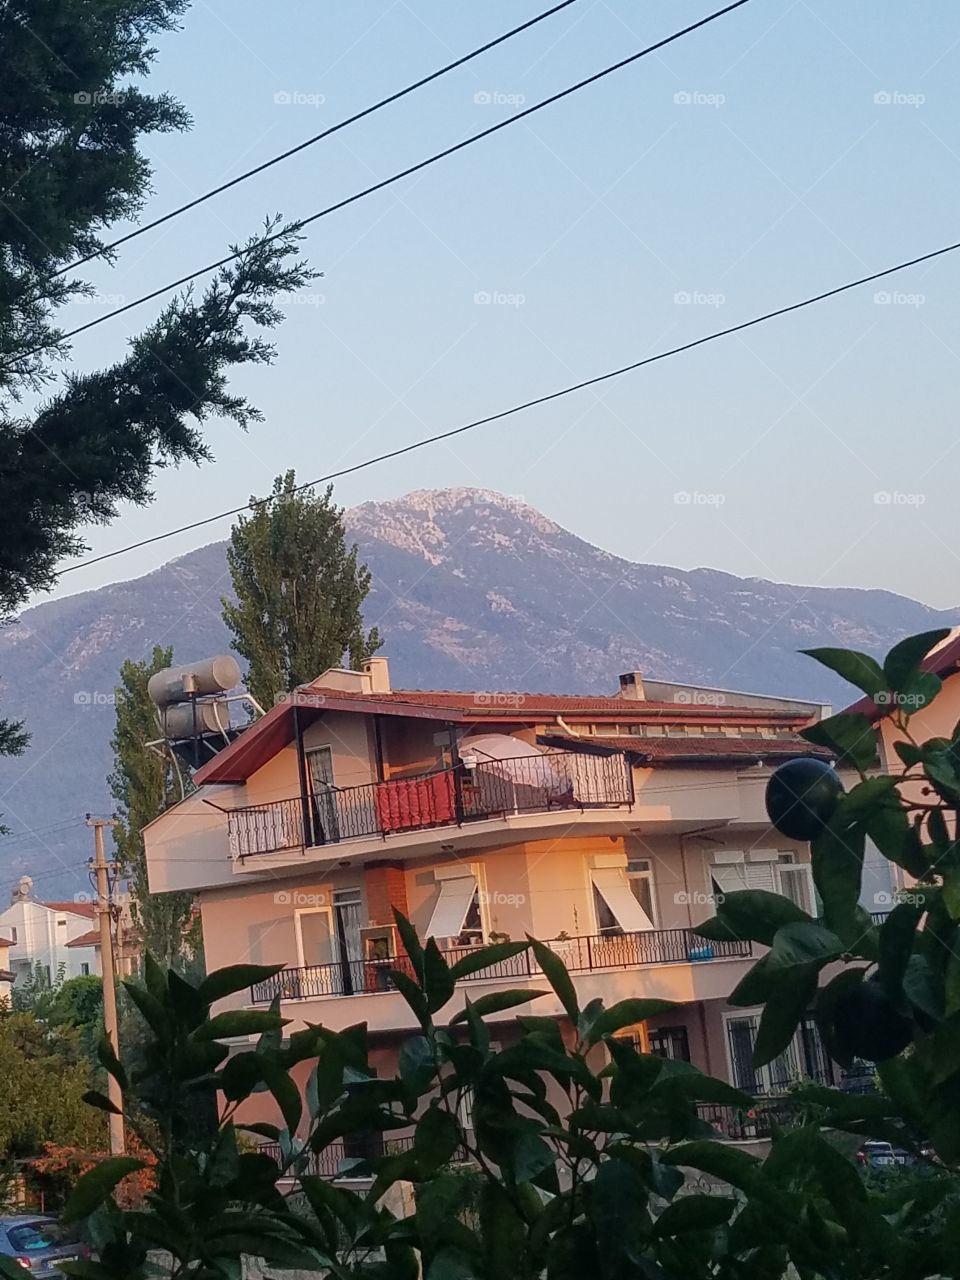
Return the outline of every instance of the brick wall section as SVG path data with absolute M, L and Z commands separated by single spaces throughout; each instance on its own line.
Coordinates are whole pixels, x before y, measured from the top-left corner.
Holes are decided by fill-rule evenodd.
M 374 925 L 394 924 L 394 908 L 408 917 L 409 911 L 407 900 L 405 874 L 401 863 L 371 862 L 365 866 L 365 885 L 369 924 Z

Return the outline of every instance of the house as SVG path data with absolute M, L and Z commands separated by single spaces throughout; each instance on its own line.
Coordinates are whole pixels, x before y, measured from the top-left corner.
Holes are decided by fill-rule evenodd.
M 10 967 L 9 952 L 13 940 L 7 935 L 0 934 L 0 1007 L 9 1007 L 12 1001 L 12 989 L 16 976 Z
M 286 697 L 195 774 L 197 789 L 143 831 L 152 890 L 192 890 L 199 898 L 208 969 L 243 962 L 285 965 L 284 972 L 235 1001 L 258 1008 L 278 995 L 291 1028 L 318 1022 L 335 1029 L 366 1021 L 377 1061 L 392 1071 L 399 1040 L 414 1023 L 388 972 L 405 961 L 393 922 L 395 909 L 410 918 L 422 939 L 432 935 L 451 960 L 492 938 L 542 938 L 565 960 L 583 1004 L 598 995 L 608 1003 L 638 995 L 675 1000 L 680 1007 L 639 1031 L 654 1052 L 688 1060 L 757 1094 L 775 1092 L 800 1075 L 831 1079 L 833 1070 L 810 1025 L 776 1064 L 756 1072 L 749 1063 L 760 1012 L 728 1008 L 726 998 L 754 960 L 748 942 L 705 943 L 691 929 L 713 913 L 715 894 L 750 886 L 784 892 L 810 911 L 816 910 L 807 848 L 772 831 L 762 803 L 766 781 L 779 762 L 817 751 L 797 735 L 825 710 L 813 703 L 650 682 L 634 671 L 623 676 L 615 696 L 560 696 L 509 692 L 393 690 L 386 658 L 376 657 L 360 672 L 332 670 Z M 528 954 L 460 982 L 449 1013 L 486 990 L 544 983 Z M 539 998 L 533 1011 L 563 1019 L 560 1005 L 552 996 Z M 507 1012 L 500 1017 L 504 1042 L 516 1026 Z M 258 1095 L 249 1106 L 272 1106 L 267 1095 Z
M 33 886 L 30 877 L 24 875 L 12 891 L 10 905 L 0 912 L 0 932 L 10 938 L 9 967 L 19 980 L 29 979 L 39 970 L 48 983 L 56 983 L 60 974 L 65 979 L 84 974 L 99 973 L 99 953 L 91 942 L 76 947 L 69 945 L 92 930 L 95 920 L 95 907 L 92 901 L 79 900 L 42 902 L 33 898 Z

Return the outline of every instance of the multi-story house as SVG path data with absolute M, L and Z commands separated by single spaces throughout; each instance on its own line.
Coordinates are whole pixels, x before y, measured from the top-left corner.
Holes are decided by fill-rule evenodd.
M 10 938 L 9 967 L 20 981 L 39 973 L 48 983 L 55 983 L 61 975 L 65 980 L 83 974 L 100 973 L 98 950 L 94 944 L 72 945 L 92 930 L 95 918 L 95 908 L 93 902 L 75 901 L 42 902 L 33 898 L 30 877 L 23 877 L 12 892 L 10 905 L 0 912 L 0 932 Z
M 413 1020 L 388 972 L 405 961 L 392 917 L 398 909 L 452 958 L 491 939 L 535 937 L 548 942 L 570 969 L 582 1003 L 643 995 L 671 999 L 678 1007 L 637 1032 L 652 1051 L 686 1059 L 757 1094 L 776 1092 L 798 1076 L 830 1077 L 833 1069 L 809 1027 L 777 1063 L 755 1072 L 750 1063 L 759 1012 L 729 1008 L 725 999 L 753 961 L 749 943 L 705 943 L 691 929 L 713 913 L 715 894 L 752 886 L 786 893 L 812 913 L 816 908 L 807 847 L 779 836 L 766 820 L 762 794 L 773 767 L 814 750 L 797 734 L 824 710 L 815 704 L 644 681 L 637 672 L 621 677 L 619 693 L 610 697 L 391 689 L 387 659 L 373 657 L 362 672 L 330 670 L 274 707 L 197 772 L 197 790 L 145 828 L 144 835 L 153 890 L 194 890 L 199 896 L 207 965 L 211 969 L 242 961 L 285 965 L 283 972 L 237 1001 L 260 1007 L 279 994 L 291 1030 L 311 1021 L 335 1028 L 366 1021 L 379 1062 L 388 1070 Z M 452 1007 L 497 986 L 544 986 L 532 958 L 525 954 L 459 983 Z M 557 1001 L 540 997 L 533 1011 L 563 1019 Z M 504 1013 L 500 1041 L 508 1043 L 514 1023 Z

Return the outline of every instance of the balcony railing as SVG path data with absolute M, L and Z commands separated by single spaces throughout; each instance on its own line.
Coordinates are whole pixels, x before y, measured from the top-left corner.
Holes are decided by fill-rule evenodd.
M 554 940 L 547 943 L 572 973 L 663 964 L 707 962 L 714 959 L 749 958 L 753 951 L 748 941 L 706 942 L 687 928 L 585 936 Z M 391 969 L 413 975 L 409 960 L 405 956 L 372 960 L 355 960 L 283 970 L 280 974 L 251 988 L 252 1003 L 268 1003 L 278 995 L 283 999 L 314 999 L 391 991 L 395 989 L 391 976 Z M 530 949 L 475 973 L 474 978 L 507 979 L 535 977 L 543 973 Z M 443 952 L 451 965 L 463 956 L 475 952 L 477 947 L 458 947 Z
M 558 751 L 443 770 L 415 777 L 342 788 L 334 787 L 309 795 L 229 811 L 227 836 L 234 858 L 314 847 L 362 837 L 379 837 L 518 814 L 622 807 L 633 802 L 631 773 L 622 754 Z

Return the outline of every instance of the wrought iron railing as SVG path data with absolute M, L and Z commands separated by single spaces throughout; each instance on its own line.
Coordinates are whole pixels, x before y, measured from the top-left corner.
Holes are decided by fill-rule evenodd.
M 285 1160 L 279 1143 L 263 1143 L 257 1148 L 260 1153 L 268 1156 L 278 1164 L 287 1167 L 291 1177 L 310 1175 L 328 1179 L 367 1178 L 371 1175 L 366 1165 L 356 1163 L 398 1154 L 413 1147 L 413 1134 L 404 1134 L 400 1136 L 377 1132 L 358 1133 L 339 1141 L 332 1142 L 318 1152 L 305 1152 L 293 1162 Z M 460 1145 L 448 1161 L 452 1165 L 463 1164 L 470 1158 L 466 1149 Z
M 227 821 L 231 852 L 236 858 L 307 848 L 368 836 L 388 837 L 395 834 L 522 813 L 617 807 L 632 804 L 632 781 L 625 757 L 618 753 L 555 751 L 495 762 L 477 758 L 473 764 L 412 777 L 345 788 L 330 787 L 315 794 L 230 810 Z
M 548 944 L 572 973 L 662 964 L 707 962 L 714 959 L 749 958 L 753 952 L 749 941 L 703 941 L 690 928 L 593 935 L 551 940 Z M 250 989 L 252 1003 L 268 1003 L 278 995 L 283 999 L 314 999 L 394 990 L 391 970 L 412 974 L 409 960 L 405 956 L 372 960 L 350 960 L 336 963 L 287 969 Z M 536 977 L 542 973 L 531 950 L 526 950 L 475 973 L 472 978 L 501 979 Z M 443 952 L 450 964 L 479 949 L 475 947 L 457 947 Z

